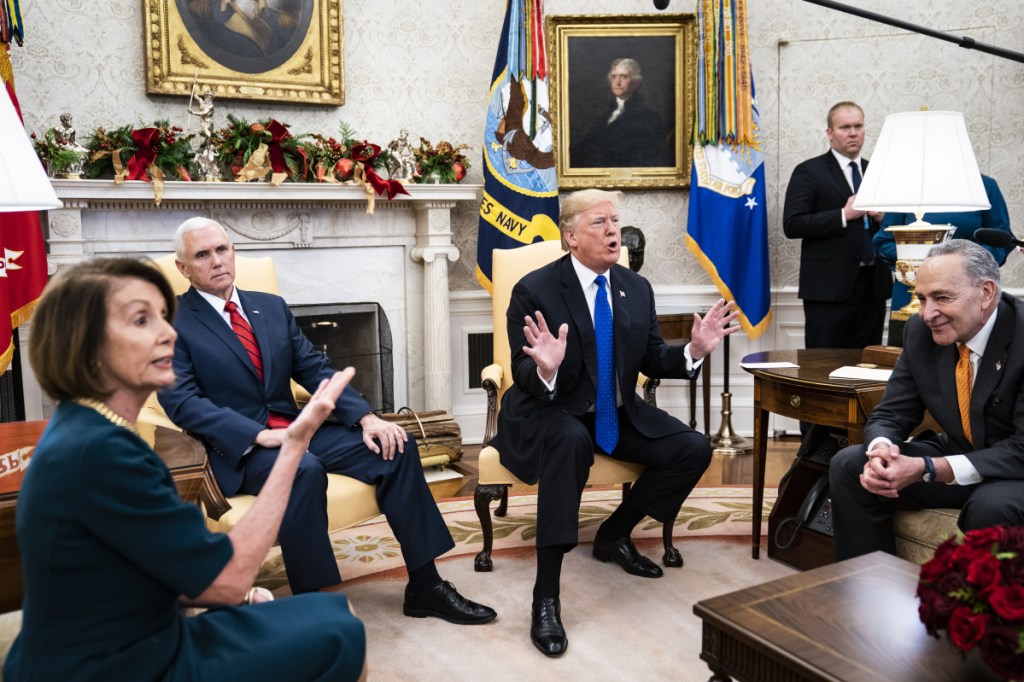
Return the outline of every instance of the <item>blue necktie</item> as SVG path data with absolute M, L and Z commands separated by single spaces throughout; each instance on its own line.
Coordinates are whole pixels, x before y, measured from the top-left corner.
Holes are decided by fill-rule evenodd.
M 862 220 L 864 229 L 862 236 L 862 242 L 860 260 L 861 264 L 870 264 L 874 259 L 875 253 L 869 229 L 869 222 L 866 215 Z M 861 173 L 858 165 L 854 160 L 849 163 L 851 171 L 851 177 L 854 194 L 858 193 L 862 179 Z
M 598 368 L 598 380 L 595 412 L 595 438 L 598 445 L 607 453 L 612 453 L 618 441 L 619 436 L 616 403 L 616 385 L 612 317 L 606 287 L 606 279 L 604 275 L 598 275 L 595 280 L 598 287 L 594 310 L 594 318 Z

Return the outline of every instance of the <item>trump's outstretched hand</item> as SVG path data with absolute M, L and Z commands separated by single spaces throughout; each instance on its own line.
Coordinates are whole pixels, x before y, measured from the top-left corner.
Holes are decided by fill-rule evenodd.
M 543 379 L 549 382 L 553 379 L 565 355 L 566 342 L 568 330 L 568 325 L 564 323 L 559 327 L 557 337 L 551 334 L 543 315 L 539 310 L 535 312 L 536 321 L 527 314 L 525 321 L 524 332 L 528 345 L 523 347 L 523 352 L 534 360 Z
M 735 303 L 719 299 L 703 317 L 695 313 L 690 342 L 690 356 L 694 361 L 702 359 L 713 352 L 723 338 L 739 330 L 740 326 L 730 326 L 740 313 L 732 308 Z

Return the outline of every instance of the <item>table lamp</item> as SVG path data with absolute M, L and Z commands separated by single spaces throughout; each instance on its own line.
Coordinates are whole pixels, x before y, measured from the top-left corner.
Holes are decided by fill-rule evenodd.
M 905 320 L 918 311 L 920 307 L 915 295 L 916 271 L 932 246 L 945 241 L 955 228 L 951 225 L 931 225 L 921 218 L 928 212 L 966 212 L 986 209 L 990 207 L 970 141 L 962 113 L 943 111 L 920 111 L 886 115 L 881 133 L 853 206 L 856 210 L 913 213 L 917 219 L 909 225 L 886 228 L 893 234 L 897 249 L 896 273 L 900 281 L 910 288 L 910 303 L 891 314 L 894 319 Z
M 59 208 L 63 206 L 56 194 L 33 148 L 30 140 L 5 88 L 0 86 L 0 212 L 32 211 Z

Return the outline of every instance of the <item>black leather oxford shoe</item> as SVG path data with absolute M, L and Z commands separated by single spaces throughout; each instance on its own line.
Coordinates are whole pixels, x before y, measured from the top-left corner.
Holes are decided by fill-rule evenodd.
M 652 561 L 638 552 L 636 547 L 628 536 L 614 540 L 605 540 L 599 536 L 594 539 L 593 550 L 593 556 L 602 562 L 615 561 L 628 573 L 642 577 L 657 578 L 663 575 L 662 569 Z
M 567 648 L 568 643 L 566 633 L 560 619 L 560 603 L 557 598 L 547 597 L 534 602 L 532 609 L 532 620 L 530 634 L 532 643 L 545 655 L 553 657 L 562 655 Z
M 464 598 L 449 581 L 443 581 L 433 588 L 421 593 L 413 592 L 407 584 L 405 592 L 405 599 L 402 612 L 407 616 L 422 618 L 430 616 L 439 618 L 455 624 L 483 624 L 494 620 L 497 614 L 493 609 Z

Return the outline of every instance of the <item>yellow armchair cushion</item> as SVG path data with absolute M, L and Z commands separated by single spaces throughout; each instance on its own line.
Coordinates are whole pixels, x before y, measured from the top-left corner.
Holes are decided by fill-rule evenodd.
M 595 453 L 595 461 L 590 470 L 587 485 L 609 485 L 635 482 L 644 469 L 643 465 L 620 461 L 599 453 Z M 478 461 L 480 485 L 511 484 L 522 483 L 511 472 L 501 465 L 498 452 L 495 448 L 488 446 L 481 450 Z
M 327 507 L 329 532 L 340 530 L 380 514 L 376 500 L 375 487 L 339 474 L 328 474 Z M 231 508 L 221 516 L 219 520 L 207 519 L 207 526 L 211 531 L 228 533 L 254 504 L 256 497 L 248 494 L 239 494 L 229 498 Z

